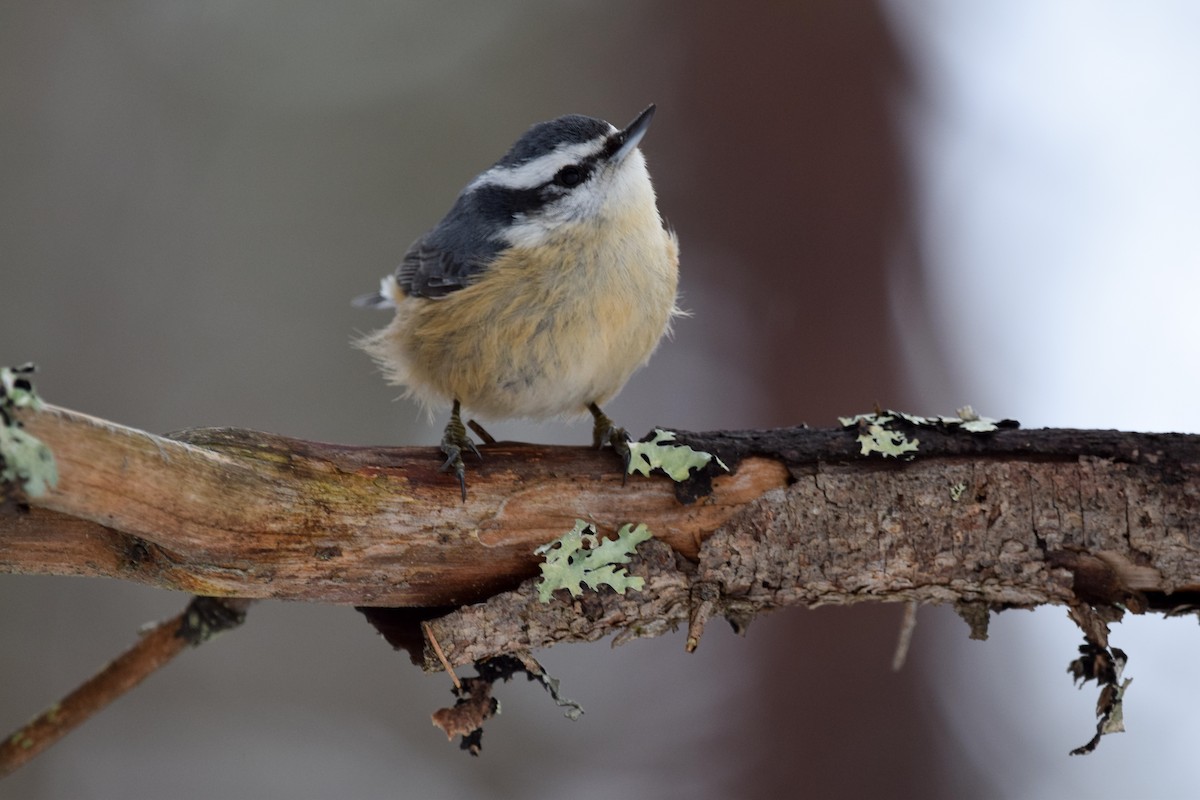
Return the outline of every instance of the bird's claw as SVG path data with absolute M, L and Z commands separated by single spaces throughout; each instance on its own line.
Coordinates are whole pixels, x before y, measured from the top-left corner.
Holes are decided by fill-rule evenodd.
M 594 416 L 593 439 L 593 447 L 600 450 L 605 444 L 609 444 L 621 460 L 623 467 L 623 485 L 628 474 L 628 470 L 631 459 L 631 452 L 629 445 L 631 438 L 625 429 L 615 425 L 609 417 L 601 411 L 595 403 L 589 405 L 589 409 Z
M 460 403 L 455 400 L 450 421 L 445 429 L 441 444 L 441 450 L 447 457 L 441 468 L 442 472 L 453 472 L 459 482 L 462 500 L 466 502 L 467 496 L 465 473 L 465 466 L 462 456 L 464 451 L 470 451 L 482 461 L 482 456 L 475 444 L 467 434 L 460 417 Z
M 465 465 L 461 456 L 461 448 L 453 445 L 448 446 L 443 442 L 442 451 L 448 456 L 441 468 L 440 472 L 448 472 L 452 470 L 457 478 L 460 485 L 462 500 L 465 502 L 467 498 L 465 475 Z

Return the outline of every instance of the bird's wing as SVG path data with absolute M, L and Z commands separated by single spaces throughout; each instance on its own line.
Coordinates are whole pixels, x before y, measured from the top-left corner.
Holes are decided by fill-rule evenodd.
M 430 241 L 430 236 L 421 238 L 410 248 L 396 271 L 396 280 L 405 294 L 429 298 L 439 298 L 468 285 L 476 275 L 483 271 L 485 262 L 475 254 L 467 251 L 445 249 Z
M 512 216 L 512 211 L 506 204 L 498 202 L 486 192 L 467 191 L 459 196 L 451 210 L 441 222 L 414 242 L 395 271 L 393 289 L 399 288 L 399 294 L 433 299 L 444 297 L 473 283 L 508 245 L 496 234 Z M 369 306 L 388 305 L 386 286 L 379 304 L 372 302 L 373 296 L 367 296 L 360 305 Z
M 506 245 L 487 234 L 491 228 L 471 221 L 471 216 L 462 213 L 466 201 L 461 199 L 448 216 L 436 227 L 417 240 L 410 248 L 395 273 L 398 285 L 405 294 L 429 298 L 439 298 L 470 285 L 487 267 Z

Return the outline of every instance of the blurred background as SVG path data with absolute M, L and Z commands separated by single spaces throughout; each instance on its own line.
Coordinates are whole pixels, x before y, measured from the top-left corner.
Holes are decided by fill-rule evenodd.
M 14 2 L 0 4 L 0 364 L 39 363 L 38 388 L 48 401 L 153 432 L 225 424 L 342 443 L 434 444 L 441 433 L 348 343 L 387 318 L 350 308 L 348 299 L 373 287 L 471 179 L 533 122 L 576 111 L 624 124 L 652 100 L 660 110 L 644 145 L 666 218 L 682 240 L 682 305 L 694 312 L 606 411 L 632 431 L 818 425 L 880 405 L 943 414 L 963 405 L 1035 426 L 1194 431 L 1200 384 L 1200 192 L 1200 7 L 1190 2 L 892 0 L 775 4 L 587 2 Z M 398 797 L 950 797 L 1187 796 L 1200 782 L 1189 726 L 1200 646 L 1194 619 L 1129 618 L 1111 641 L 1130 653 L 1125 735 L 1107 737 L 1092 757 L 1066 756 L 1092 733 L 1095 690 L 1076 691 L 1065 671 L 1080 639 L 1061 608 L 1001 614 L 988 642 L 967 641 L 967 627 L 946 608 L 923 607 L 907 668 L 889 670 L 902 612 L 898 605 L 784 611 L 754 622 L 745 640 L 714 626 L 695 655 L 683 654 L 683 634 L 627 645 L 562 647 L 540 655 L 587 715 L 572 724 L 532 685 L 502 686 L 503 714 L 486 727 L 483 757 L 472 760 L 430 726 L 428 714 L 452 700 L 445 676 L 422 676 L 348 608 L 265 602 L 241 629 L 184 656 L 3 784 L 0 796 L 17 798 Z M 187 597 L 109 581 L 0 575 L 0 735 L 33 716 L 129 645 L 139 624 L 178 612 Z M 489 425 L 500 438 L 583 444 L 589 424 Z

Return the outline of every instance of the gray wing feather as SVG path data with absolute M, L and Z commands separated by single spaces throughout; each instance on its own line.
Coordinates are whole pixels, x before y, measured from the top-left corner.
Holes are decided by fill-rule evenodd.
M 396 271 L 397 283 L 406 294 L 430 298 L 439 298 L 471 284 L 494 260 L 499 252 L 506 247 L 498 234 L 512 217 L 512 211 L 507 204 L 499 202 L 489 192 L 469 191 L 460 195 L 444 219 L 412 245 Z
M 505 246 L 500 233 L 515 214 L 509 191 L 484 189 L 464 191 L 441 222 L 413 243 L 394 273 L 396 283 L 405 295 L 437 299 L 470 285 L 484 272 Z M 356 298 L 355 305 L 363 307 L 387 307 L 393 305 L 385 291 Z
M 428 235 L 418 240 L 408 251 L 396 271 L 397 282 L 407 295 L 431 298 L 438 298 L 469 285 L 473 277 L 486 267 L 483 262 L 466 254 L 443 249 L 432 243 Z

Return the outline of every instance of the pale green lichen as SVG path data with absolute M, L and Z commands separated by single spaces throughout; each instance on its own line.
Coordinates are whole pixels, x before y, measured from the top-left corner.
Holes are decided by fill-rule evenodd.
M 858 438 L 860 446 L 860 454 L 866 456 L 872 453 L 878 453 L 882 456 L 899 458 L 916 452 L 919 445 L 919 439 L 914 438 L 910 440 L 904 433 L 888 429 L 883 426 L 895 418 L 886 417 L 876 424 L 868 424 Z
M 41 407 L 41 402 L 27 377 L 33 370 L 32 364 L 16 368 L 0 367 L 0 483 L 17 483 L 29 497 L 38 497 L 57 484 L 58 476 L 56 464 L 52 453 L 44 443 L 24 430 L 14 411 L 21 408 L 36 410 Z
M 908 439 L 905 433 L 886 427 L 900 417 L 912 423 L 914 418 L 906 413 L 890 411 L 837 418 L 843 427 L 857 427 L 861 431 L 857 439 L 860 445 L 860 454 L 864 456 L 877 453 L 884 457 L 912 457 L 919 445 L 919 439 Z
M 889 410 L 838 418 L 839 423 L 844 427 L 857 427 L 860 431 L 858 439 L 862 456 L 877 453 L 884 457 L 913 458 L 918 448 L 920 440 L 915 437 L 910 439 L 906 433 L 895 429 L 891 424 L 899 420 L 915 427 L 940 427 L 946 429 L 957 429 L 976 434 L 993 432 L 999 429 L 1001 421 L 979 416 L 969 405 L 957 410 L 956 416 L 924 416 Z M 1010 420 L 1002 424 L 1015 426 Z
M 715 455 L 694 449 L 686 445 L 675 443 L 677 437 L 673 432 L 661 429 L 655 429 L 653 439 L 648 442 L 632 442 L 628 444 L 630 455 L 628 474 L 641 474 L 647 476 L 656 468 L 664 472 L 676 482 L 681 482 L 688 479 L 693 469 L 702 469 L 714 460 L 723 471 L 728 472 L 728 467 Z
M 602 539 L 592 524 L 577 519 L 574 528 L 555 541 L 538 547 L 535 554 L 546 556 L 540 567 L 542 576 L 538 584 L 540 602 L 548 603 L 556 590 L 566 589 L 574 596 L 581 596 L 584 584 L 594 591 L 604 584 L 622 595 L 627 589 L 640 590 L 645 582 L 643 578 L 629 575 L 622 565 L 628 563 L 638 544 L 653 537 L 645 524 L 626 524 L 620 528 L 616 539 Z

